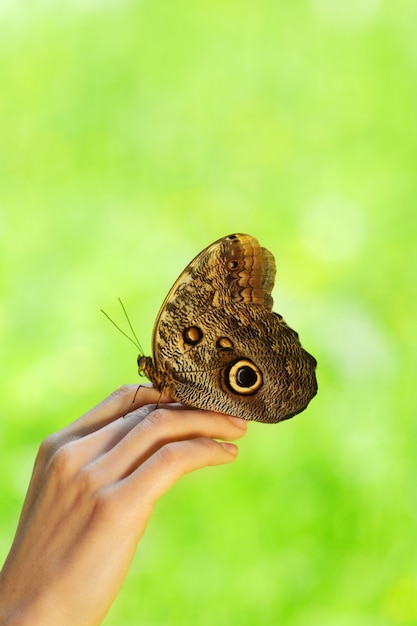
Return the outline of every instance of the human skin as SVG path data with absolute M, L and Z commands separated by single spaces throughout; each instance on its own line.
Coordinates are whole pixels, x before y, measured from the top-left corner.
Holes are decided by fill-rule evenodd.
M 126 386 L 117 390 L 97 406 L 59 432 L 52 434 L 41 444 L 13 544 L 0 576 L 0 626 L 94 626 L 101 623 L 118 592 L 127 573 L 138 542 L 142 537 L 156 501 L 165 492 L 184 474 L 206 466 L 230 463 L 237 457 L 237 446 L 229 442 L 243 436 L 246 430 L 246 421 L 217 413 L 186 408 L 160 397 L 160 393 L 151 387 Z

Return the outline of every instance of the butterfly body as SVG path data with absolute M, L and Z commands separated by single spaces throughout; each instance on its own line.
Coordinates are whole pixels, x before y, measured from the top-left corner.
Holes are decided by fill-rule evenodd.
M 153 338 L 153 357 L 138 357 L 139 368 L 161 392 L 166 391 L 176 400 L 186 405 L 223 412 L 250 420 L 266 422 L 277 422 L 290 417 L 303 410 L 317 391 L 315 373 L 316 361 L 300 344 L 297 333 L 288 327 L 281 316 L 272 312 L 273 301 L 271 296 L 275 275 L 275 262 L 271 253 L 259 245 L 256 239 L 248 235 L 234 234 L 219 240 L 201 252 L 187 267 L 172 287 L 161 308 L 154 327 Z

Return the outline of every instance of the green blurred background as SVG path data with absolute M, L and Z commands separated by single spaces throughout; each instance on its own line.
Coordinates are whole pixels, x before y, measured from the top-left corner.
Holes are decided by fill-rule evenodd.
M 155 315 L 171 284 L 194 255 L 214 240 L 235 231 L 251 233 L 275 254 L 278 268 L 275 307 L 300 334 L 304 346 L 318 358 L 319 393 L 306 412 L 281 425 L 251 424 L 234 466 L 208 469 L 185 478 L 160 501 L 121 593 L 104 623 L 108 626 L 209 626 L 216 625 L 367 626 L 417 624 L 416 350 L 417 122 L 417 3 L 413 0 L 297 0 L 293 2 L 232 0 L 189 2 L 185 0 L 0 0 L 0 78 L 1 390 L 0 455 L 1 558 L 8 552 L 40 439 L 78 416 L 120 384 L 137 381 L 135 349 L 103 318 L 101 308 L 124 325 L 116 297 L 122 298 L 147 354 Z

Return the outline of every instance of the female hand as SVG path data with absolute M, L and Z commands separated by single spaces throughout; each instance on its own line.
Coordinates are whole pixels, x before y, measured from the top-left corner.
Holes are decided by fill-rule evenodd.
M 142 536 L 156 500 L 184 474 L 205 466 L 229 463 L 237 456 L 236 445 L 216 440 L 236 440 L 246 432 L 246 423 L 241 419 L 206 411 L 189 409 L 176 404 L 156 404 L 160 398 L 159 392 L 149 387 L 126 386 L 116 391 L 96 407 L 62 430 L 48 437 L 41 445 L 13 544 L 0 577 L 0 625 L 63 626 L 94 626 L 101 623 L 125 578 L 138 541 Z M 138 392 L 134 406 L 131 401 Z

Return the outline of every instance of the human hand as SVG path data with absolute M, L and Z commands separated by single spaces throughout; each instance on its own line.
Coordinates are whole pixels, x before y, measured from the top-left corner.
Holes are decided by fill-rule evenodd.
M 184 474 L 205 466 L 229 463 L 237 456 L 237 446 L 223 442 L 240 438 L 246 432 L 246 421 L 221 414 L 186 408 L 176 404 L 156 404 L 160 398 L 159 392 L 150 387 L 140 387 L 133 407 L 132 404 L 138 386 L 126 386 L 121 388 L 69 426 L 47 438 L 41 445 L 12 547 L 0 576 L 0 624 L 26 626 L 95 626 L 101 623 L 117 594 L 126 575 L 138 542 L 142 536 L 156 500 Z

